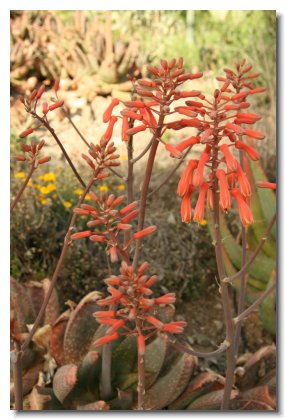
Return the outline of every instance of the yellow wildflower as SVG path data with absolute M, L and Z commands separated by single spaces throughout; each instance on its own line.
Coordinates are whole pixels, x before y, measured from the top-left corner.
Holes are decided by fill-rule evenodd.
M 56 190 L 56 186 L 53 184 L 49 183 L 47 186 L 47 188 L 49 191 L 50 192 Z
M 54 199 L 58 197 L 58 195 L 56 193 L 52 195 L 52 199 L 53 197 Z
M 203 219 L 200 223 L 201 226 L 203 226 L 207 225 L 207 220 L 205 219 Z
M 120 159 L 123 160 L 127 160 L 127 156 L 125 155 L 120 155 Z
M 82 195 L 83 191 L 81 188 L 77 188 L 75 191 L 75 194 L 80 195 Z
M 44 179 L 44 175 L 39 175 L 38 178 L 39 180 L 43 180 Z
M 85 197 L 85 200 L 90 200 L 91 198 L 91 197 L 88 193 Z
M 56 180 L 56 176 L 53 172 L 49 172 L 49 173 L 44 174 L 42 179 L 47 182 L 48 181 L 54 181 Z
M 31 187 L 32 185 L 33 187 L 32 180 L 29 180 L 27 184 L 27 186 Z
M 34 187 L 35 188 L 40 190 L 41 186 L 40 184 L 35 184 Z
M 52 191 L 54 191 L 56 188 L 57 187 L 53 184 L 50 183 L 46 186 L 44 186 L 40 187 L 40 190 L 41 194 L 47 195 L 48 194 Z
M 15 174 L 15 178 L 21 178 L 21 179 L 25 178 L 26 174 L 25 176 L 25 172 L 16 172 Z
M 45 196 L 39 195 L 38 200 L 39 198 L 40 203 L 44 205 L 48 204 L 49 200 L 44 197 Z
M 118 185 L 117 189 L 120 191 L 126 190 L 124 189 L 126 188 L 124 184 L 120 184 L 121 185 Z
M 107 192 L 109 189 L 107 185 L 103 185 L 99 187 L 99 190 L 102 192 Z
M 44 186 L 39 189 L 41 193 L 42 194 L 46 195 L 49 194 L 50 191 L 49 190 L 46 186 Z
M 69 201 L 64 201 L 63 203 L 66 208 L 70 208 L 72 205 L 73 204 Z

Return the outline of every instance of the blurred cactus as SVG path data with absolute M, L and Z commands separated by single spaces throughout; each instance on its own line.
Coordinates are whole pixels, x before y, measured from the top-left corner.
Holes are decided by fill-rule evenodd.
M 38 80 L 56 80 L 59 76 L 63 79 L 72 79 L 70 86 L 85 75 L 96 74 L 103 93 L 107 93 L 104 84 L 114 84 L 126 80 L 126 74 L 130 73 L 139 76 L 139 69 L 148 58 L 141 50 L 139 58 L 139 42 L 131 38 L 127 43 L 120 40 L 114 42 L 112 38 L 112 24 L 109 14 L 112 12 L 98 12 L 92 16 L 88 16 L 86 11 L 79 10 L 74 12 L 72 17 L 67 23 L 65 16 L 55 11 L 12 11 L 11 16 L 11 85 L 16 87 L 22 83 L 23 78 L 28 78 L 28 84 L 25 88 L 33 90 Z M 131 82 L 128 87 L 131 89 Z
M 247 230 L 247 242 L 248 246 L 247 253 L 249 259 L 261 239 L 262 239 L 271 219 L 275 213 L 276 205 L 275 193 L 271 190 L 263 188 L 257 188 L 255 182 L 259 180 L 267 180 L 262 167 L 258 161 L 254 162 L 249 162 L 244 159 L 245 171 L 253 192 L 252 199 L 250 205 L 254 220 L 254 224 L 249 226 Z M 248 268 L 248 282 L 247 287 L 246 302 L 250 304 L 256 299 L 261 292 L 265 290 L 273 282 L 273 272 L 276 266 L 276 236 L 274 227 L 271 232 L 261 251 L 257 256 L 255 260 Z M 240 238 L 235 238 L 228 227 L 224 217 L 220 219 L 221 228 L 221 233 L 223 238 L 225 267 L 226 267 L 227 275 L 231 276 L 241 269 L 242 249 L 240 242 Z M 276 328 L 275 323 L 276 314 L 275 309 L 275 296 L 271 295 L 260 307 L 260 313 L 264 329 L 275 335 Z M 233 281 L 233 285 L 238 292 L 240 281 L 238 278 Z M 209 220 L 209 226 L 211 235 L 213 231 L 211 217 Z

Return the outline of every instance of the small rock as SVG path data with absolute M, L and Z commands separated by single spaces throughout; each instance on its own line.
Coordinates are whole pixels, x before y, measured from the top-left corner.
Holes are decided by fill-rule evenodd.
M 218 302 L 218 303 L 214 305 L 214 309 L 216 309 L 221 310 L 222 308 L 222 304 Z

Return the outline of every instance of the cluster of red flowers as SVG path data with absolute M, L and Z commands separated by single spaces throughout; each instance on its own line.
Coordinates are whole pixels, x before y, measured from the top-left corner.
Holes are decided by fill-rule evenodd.
M 138 272 L 134 272 L 133 268 L 123 261 L 120 270 L 121 275 L 108 277 L 105 282 L 108 286 L 109 297 L 96 302 L 100 306 L 104 306 L 117 305 L 117 309 L 104 311 L 95 312 L 94 316 L 99 323 L 109 326 L 105 336 L 99 339 L 95 343 L 96 346 L 100 346 L 112 341 L 118 339 L 120 335 L 133 335 L 137 336 L 138 350 L 139 354 L 144 355 L 145 351 L 145 341 L 150 337 L 159 332 L 182 333 L 186 323 L 182 321 L 166 323 L 164 323 L 154 316 L 157 306 L 173 304 L 175 301 L 175 294 L 171 293 L 155 298 L 151 297 L 153 293 L 151 289 L 156 280 L 156 275 L 149 277 L 145 274 L 149 264 L 145 262 L 138 268 Z
M 243 150 L 250 159 L 259 160 L 259 155 L 255 148 L 245 142 L 245 138 L 262 140 L 265 136 L 259 131 L 242 127 L 242 125 L 250 125 L 261 119 L 258 114 L 242 112 L 249 107 L 250 103 L 246 101 L 247 96 L 264 91 L 263 87 L 255 89 L 249 80 L 258 77 L 257 73 L 248 74 L 252 66 L 245 66 L 245 59 L 236 68 L 236 72 L 225 68 L 226 77 L 217 78 L 223 85 L 220 89 L 216 89 L 212 101 L 205 98 L 198 102 L 186 101 L 186 109 L 197 116 L 193 118 L 198 126 L 198 143 L 205 145 L 199 160 L 190 160 L 182 175 L 178 185 L 178 194 L 182 197 L 181 214 L 183 222 L 190 222 L 192 214 L 190 198 L 195 190 L 199 188 L 199 194 L 193 217 L 193 221 L 200 222 L 204 217 L 206 196 L 209 209 L 213 208 L 214 194 L 219 188 L 219 201 L 222 211 L 227 212 L 231 206 L 231 197 L 234 197 L 238 205 L 239 212 L 242 223 L 246 226 L 252 223 L 253 219 L 249 205 L 251 194 L 251 189 L 248 179 L 235 155 L 231 152 L 231 148 Z
M 103 121 L 109 124 L 105 134 L 109 136 L 112 132 L 115 124 L 120 118 L 122 120 L 121 137 L 123 141 L 128 141 L 131 136 L 149 129 L 152 134 L 155 135 L 157 140 L 163 143 L 172 156 L 178 158 L 182 156 L 182 151 L 188 147 L 200 141 L 197 137 L 192 137 L 183 142 L 175 148 L 172 145 L 165 143 L 162 137 L 167 129 L 179 129 L 185 127 L 197 127 L 195 120 L 183 119 L 174 123 L 164 123 L 165 117 L 174 113 L 171 109 L 173 102 L 185 98 L 202 97 L 201 92 L 196 90 L 186 91 L 181 91 L 180 86 L 188 80 L 193 80 L 201 77 L 203 73 L 195 73 L 185 72 L 183 65 L 183 60 L 181 57 L 176 64 L 176 59 L 172 59 L 169 63 L 165 60 L 161 60 L 160 66 L 148 66 L 148 70 L 154 77 L 154 79 L 140 79 L 133 82 L 134 99 L 130 101 L 123 101 L 124 109 L 120 111 L 120 115 L 114 116 L 112 115 L 114 108 L 118 106 L 120 102 L 118 99 L 113 99 L 103 116 Z M 177 107 L 174 111 L 189 116 L 193 114 L 181 107 Z
M 91 216 L 93 220 L 87 222 L 87 226 L 90 228 L 96 228 L 96 230 L 88 230 L 75 233 L 71 236 L 71 239 L 75 240 L 87 237 L 94 242 L 99 242 L 107 244 L 107 248 L 112 262 L 116 262 L 118 259 L 118 251 L 122 255 L 131 244 L 135 240 L 139 239 L 152 233 L 157 229 L 156 226 L 150 226 L 138 232 L 134 233 L 130 240 L 124 247 L 120 245 L 120 240 L 119 236 L 121 232 L 133 230 L 133 226 L 129 222 L 138 216 L 137 202 L 131 203 L 120 209 L 115 209 L 125 200 L 125 196 L 116 197 L 112 194 L 107 197 L 103 192 L 99 197 L 91 191 L 90 193 L 91 199 L 94 201 L 95 205 L 83 204 L 80 207 L 73 209 L 76 214 L 87 216 Z
M 37 109 L 38 103 L 45 91 L 45 85 L 41 85 L 39 89 L 34 90 L 29 97 L 20 96 L 20 100 L 24 105 L 27 113 L 29 113 L 35 119 L 37 114 Z M 49 112 L 53 111 L 58 108 L 63 107 L 64 101 L 58 99 L 57 93 L 59 89 L 60 81 L 56 80 L 54 84 L 53 89 L 56 95 L 56 101 L 49 105 L 46 101 L 42 102 L 42 117 L 39 117 L 46 121 L 47 121 L 47 116 Z M 24 138 L 31 134 L 36 130 L 42 127 L 43 124 L 40 122 L 36 127 L 30 127 L 24 131 L 20 134 L 20 138 Z
M 33 141 L 31 141 L 30 145 L 20 142 L 19 144 L 23 152 L 23 155 L 18 155 L 14 157 L 14 160 L 24 162 L 34 166 L 34 168 L 49 161 L 50 161 L 51 157 L 47 156 L 39 157 L 39 154 L 41 150 L 45 144 L 45 140 L 41 140 L 39 144 L 37 144 Z

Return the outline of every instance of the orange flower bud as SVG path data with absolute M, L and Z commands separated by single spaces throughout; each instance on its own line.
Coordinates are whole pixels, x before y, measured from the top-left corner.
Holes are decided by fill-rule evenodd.
M 200 186 L 203 181 L 204 177 L 204 168 L 209 158 L 209 154 L 208 149 L 207 147 L 204 152 L 201 155 L 198 164 L 195 174 L 193 178 L 193 183 L 195 187 Z
M 28 128 L 28 129 L 22 132 L 19 136 L 21 138 L 27 137 L 29 135 L 34 132 L 34 129 L 32 128 Z
M 49 110 L 52 111 L 62 106 L 63 106 L 64 102 L 63 100 L 59 101 L 58 101 L 53 104 L 49 106 Z
M 39 159 L 38 163 L 41 164 L 43 164 L 48 162 L 52 159 L 51 158 L 50 156 L 46 156 L 44 157 L 40 159 Z
M 83 238 L 88 237 L 90 236 L 92 232 L 89 229 L 88 231 L 84 231 L 75 233 L 71 235 L 71 239 L 74 240 L 82 239 Z
M 154 326 L 159 329 L 162 329 L 164 325 L 161 321 L 152 316 L 150 316 L 150 315 L 146 317 L 147 322 L 148 322 Z
M 168 294 L 161 296 L 157 298 L 155 298 L 155 303 L 159 305 L 162 304 L 164 304 L 165 305 L 174 303 L 176 301 L 175 294 L 176 293 L 168 293 Z
M 244 151 L 245 151 L 250 158 L 251 159 L 255 161 L 259 159 L 259 153 L 251 146 L 247 145 L 240 141 L 236 141 L 235 143 L 235 147 Z
M 38 90 L 35 97 L 37 98 L 35 99 L 40 99 L 45 90 L 45 85 L 41 85 L 41 86 Z
M 42 106 L 42 110 L 43 114 L 47 114 L 49 110 L 48 105 L 48 103 L 47 102 L 43 102 Z
M 106 110 L 103 115 L 103 122 L 105 123 L 109 122 L 109 121 L 111 117 L 112 112 L 114 108 L 115 107 L 119 104 L 119 100 L 117 98 L 113 98 L 111 102 L 107 109 Z
M 165 148 L 169 153 L 170 151 L 170 156 L 176 158 L 181 159 L 182 157 L 182 153 L 176 148 L 170 144 L 165 144 Z
M 140 125 L 139 126 L 128 129 L 126 132 L 127 135 L 130 136 L 142 131 L 146 130 L 147 126 L 144 124 Z
M 105 335 L 107 336 L 102 337 L 95 341 L 94 346 L 97 347 L 101 346 L 108 343 L 118 339 L 119 338 L 119 334 L 116 332 L 110 335 Z
M 262 132 L 254 130 L 246 129 L 245 131 L 244 129 L 244 134 L 250 136 L 248 137 L 254 138 L 260 140 L 264 139 L 265 137 L 265 136 Z
M 136 201 L 133 202 L 124 207 L 120 210 L 120 213 L 123 215 L 137 208 L 138 202 Z
M 229 191 L 226 178 L 226 174 L 224 170 L 220 169 L 219 168 L 216 172 L 216 176 L 219 180 L 220 188 L 220 205 L 222 209 L 224 212 L 228 212 L 231 206 L 231 200 Z
M 57 94 L 58 91 L 60 87 L 60 79 L 56 79 L 58 80 L 55 80 L 53 88 L 54 92 Z
M 204 182 L 203 182 L 200 187 L 200 190 L 198 200 L 194 211 L 194 215 L 193 220 L 199 223 L 204 219 L 205 202 L 205 198 L 209 185 L 208 187 L 208 183 Z
M 90 235 L 90 240 L 94 242 L 105 242 L 106 240 L 104 236 L 98 235 L 92 235 L 91 237 Z
M 183 141 L 176 146 L 176 149 L 182 152 L 187 148 L 194 145 L 199 143 L 200 141 L 200 137 L 196 136 L 191 136 L 191 137 Z
M 231 192 L 232 196 L 236 199 L 238 206 L 240 218 L 243 225 L 246 226 L 253 223 L 253 217 L 250 209 L 248 205 L 237 188 L 233 188 Z
M 133 235 L 133 238 L 136 240 L 144 237 L 149 235 L 153 233 L 157 230 L 157 226 L 153 225 L 146 228 L 137 232 Z
M 135 112 L 128 109 L 125 109 L 120 112 L 124 117 L 126 117 L 131 118 L 137 120 L 141 120 L 143 119 L 143 115 L 139 114 L 138 114 Z
M 226 162 L 227 167 L 229 171 L 235 171 L 237 167 L 237 162 L 229 150 L 229 149 L 228 145 L 224 144 L 220 146 L 220 149 L 223 154 L 224 154 Z
M 184 329 L 184 328 L 187 324 L 186 322 L 182 321 L 178 321 L 176 322 L 172 322 L 164 325 L 162 329 L 164 331 L 174 333 L 182 333 Z

